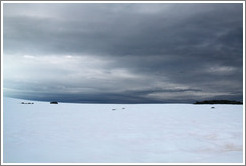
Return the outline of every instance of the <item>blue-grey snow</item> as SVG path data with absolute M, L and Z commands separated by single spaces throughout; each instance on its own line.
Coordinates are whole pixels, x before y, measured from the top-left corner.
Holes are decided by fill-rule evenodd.
M 3 162 L 6 163 L 243 163 L 243 105 L 204 105 L 182 104 L 77 104 L 65 103 L 51 104 L 47 102 L 34 102 L 34 104 L 21 104 L 22 100 L 3 97 Z

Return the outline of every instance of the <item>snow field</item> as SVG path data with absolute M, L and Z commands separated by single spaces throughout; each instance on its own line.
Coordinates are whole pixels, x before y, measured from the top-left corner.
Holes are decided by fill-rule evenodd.
M 83 104 L 71 104 L 61 103 L 52 105 L 47 102 L 35 102 L 31 105 L 25 104 L 20 104 L 23 100 L 4 98 L 3 103 L 3 162 L 6 163 L 239 163 L 243 162 L 243 105 L 203 105 L 181 104 Z M 216 108 L 211 109 L 212 106 Z

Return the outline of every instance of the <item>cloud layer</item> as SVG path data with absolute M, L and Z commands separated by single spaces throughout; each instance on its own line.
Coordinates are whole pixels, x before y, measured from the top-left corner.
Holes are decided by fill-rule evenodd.
M 192 102 L 196 100 L 211 99 L 225 99 L 242 100 L 243 92 L 243 4 L 197 4 L 193 3 L 187 4 L 130 4 L 107 4 L 103 3 L 95 4 L 51 4 L 39 3 L 11 4 L 5 3 L 3 7 L 3 29 L 4 53 L 3 57 L 4 63 L 4 94 L 13 97 L 47 101 L 54 100 L 66 102 L 118 103 Z

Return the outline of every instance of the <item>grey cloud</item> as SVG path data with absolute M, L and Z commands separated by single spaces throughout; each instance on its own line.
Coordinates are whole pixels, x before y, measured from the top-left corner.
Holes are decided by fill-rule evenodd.
M 208 40 L 214 39 L 214 35 L 222 30 L 237 28 L 233 23 L 242 17 L 240 12 L 236 13 L 233 5 L 227 12 L 224 7 L 232 6 L 228 4 L 216 7 L 209 5 L 196 4 L 195 12 L 191 12 L 193 14 L 185 14 L 195 7 L 192 5 L 171 5 L 170 8 L 177 9 L 172 12 L 168 10 L 170 14 L 164 11 L 157 14 L 151 15 L 138 13 L 128 12 L 117 13 L 116 11 L 112 12 L 115 5 L 107 7 L 101 9 L 100 6 L 87 5 L 91 10 L 84 11 L 84 3 L 76 6 L 83 9 L 75 10 L 76 14 L 70 17 L 66 16 L 73 9 L 75 5 L 71 6 L 63 7 L 64 11 L 59 10 L 57 15 L 61 15 L 65 17 L 37 17 L 31 15 L 25 16 L 18 16 L 7 17 L 4 26 L 6 30 L 5 37 L 7 41 L 16 41 L 16 39 L 22 39 L 23 49 L 30 44 L 34 43 L 36 47 L 42 47 L 36 50 L 45 52 L 47 51 L 74 53 L 88 52 L 92 53 L 126 55 L 130 54 L 135 55 L 141 55 L 174 53 L 178 52 L 177 48 L 171 48 L 179 46 L 184 47 L 184 44 L 188 44 L 189 46 L 202 44 Z M 9 35 L 7 32 L 12 30 L 16 34 Z M 43 11 L 50 13 L 49 8 Z M 53 16 L 57 9 L 54 7 Z M 202 9 L 198 11 L 196 8 Z M 8 42 L 6 46 L 8 49 Z M 164 6 L 167 4 L 161 4 Z M 183 53 L 183 49 L 180 51 Z
M 153 99 L 147 95 L 152 91 L 162 93 L 172 93 L 177 95 L 167 101 L 191 102 L 194 97 L 190 94 L 184 92 L 190 90 L 198 95 L 204 93 L 204 97 L 211 98 L 217 95 L 206 96 L 204 92 L 215 93 L 224 98 L 236 98 L 242 100 L 243 60 L 243 4 L 197 4 L 192 4 L 4 4 L 3 36 L 4 42 L 4 56 L 22 58 L 25 54 L 37 57 L 53 56 L 63 58 L 67 55 L 72 56 L 90 57 L 89 61 L 101 59 L 110 63 L 99 66 L 101 62 L 91 66 L 81 67 L 85 65 L 82 61 L 67 63 L 69 67 L 65 68 L 55 66 L 27 63 L 21 62 L 15 68 L 16 74 L 11 74 L 5 80 L 5 87 L 11 89 L 31 89 L 40 93 L 43 88 L 35 88 L 33 83 L 39 79 L 34 75 L 41 74 L 38 87 L 46 87 L 47 91 L 52 91 L 53 95 L 63 90 L 68 92 L 86 88 L 92 90 L 86 95 L 92 101 L 99 101 L 98 96 L 104 96 L 109 102 L 115 100 L 124 102 L 134 98 L 134 102 L 162 102 L 163 98 Z M 13 78 L 19 71 L 27 72 L 26 77 L 20 78 L 19 83 Z M 188 100 L 177 98 L 185 94 Z M 116 70 L 122 73 L 117 78 Z M 73 78 L 69 83 L 65 78 Z M 54 88 L 53 84 L 58 86 L 63 88 Z M 9 60 L 4 64 L 8 66 Z M 47 96 L 43 95 L 42 101 Z M 28 71 L 29 68 L 35 71 Z M 10 68 L 4 71 L 9 72 Z M 219 95 L 223 93 L 229 95 Z

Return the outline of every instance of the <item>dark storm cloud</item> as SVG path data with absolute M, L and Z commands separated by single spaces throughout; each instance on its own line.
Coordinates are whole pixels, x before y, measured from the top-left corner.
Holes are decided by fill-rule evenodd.
M 6 92 L 14 96 L 24 96 L 23 92 L 30 98 L 42 100 L 50 100 L 49 96 L 66 101 L 109 102 L 118 103 L 177 102 L 190 102 L 201 99 L 217 98 L 242 100 L 243 78 L 243 4 L 216 4 L 211 4 L 4 4 L 4 11 L 3 29 L 5 68 L 4 87 Z

